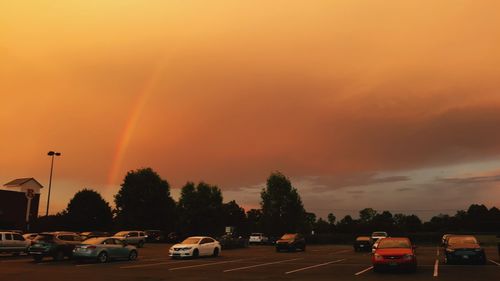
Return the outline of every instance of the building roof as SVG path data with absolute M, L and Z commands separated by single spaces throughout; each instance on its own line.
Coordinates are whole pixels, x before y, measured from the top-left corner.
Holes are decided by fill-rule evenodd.
M 18 187 L 23 185 L 28 182 L 32 180 L 36 182 L 40 187 L 41 188 L 43 187 L 36 179 L 32 178 L 20 178 L 13 180 L 3 185 L 6 187 Z

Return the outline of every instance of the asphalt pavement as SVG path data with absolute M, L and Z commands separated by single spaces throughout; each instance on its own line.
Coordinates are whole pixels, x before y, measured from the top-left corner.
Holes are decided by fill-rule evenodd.
M 139 250 L 139 257 L 137 261 L 114 261 L 104 264 L 89 262 L 84 263 L 68 260 L 55 262 L 48 258 L 40 263 L 34 263 L 29 256 L 12 257 L 8 256 L 0 256 L 0 274 L 1 280 L 59 281 L 100 280 L 106 281 L 117 280 L 123 281 L 182 280 L 192 281 L 197 280 L 387 280 L 409 281 L 414 280 L 438 280 L 491 281 L 500 280 L 500 261 L 496 248 L 486 248 L 488 259 L 488 265 L 445 265 L 440 247 L 421 246 L 417 249 L 418 271 L 413 273 L 395 271 L 378 273 L 373 272 L 370 261 L 370 253 L 356 252 L 348 245 L 308 245 L 306 252 L 276 252 L 272 246 L 251 246 L 245 249 L 237 249 L 222 251 L 222 256 L 182 260 L 173 260 L 168 257 L 169 244 L 148 244 Z

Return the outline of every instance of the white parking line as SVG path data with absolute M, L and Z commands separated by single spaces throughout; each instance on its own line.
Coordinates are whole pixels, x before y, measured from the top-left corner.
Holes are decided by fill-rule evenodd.
M 226 261 L 218 262 L 214 262 L 202 264 L 187 266 L 173 268 L 169 269 L 171 271 L 183 269 L 193 268 L 200 267 L 215 265 L 222 264 L 237 262 L 245 260 L 246 259 L 240 259 L 238 260 Z
M 438 277 L 439 260 L 440 259 L 436 259 L 434 266 L 433 278 L 434 277 Z
M 351 250 L 349 249 L 345 249 L 347 250 L 342 250 L 330 253 L 331 254 L 338 254 L 342 253 L 351 252 Z
M 367 268 L 354 274 L 356 276 L 360 275 L 364 273 L 373 269 L 373 266 L 371 266 Z
M 146 264 L 136 265 L 120 267 L 120 269 L 140 268 L 144 267 L 148 267 L 161 265 L 165 265 L 175 263 L 181 263 L 182 261 L 177 262 L 173 261 L 169 261 L 167 262 L 162 262 L 150 264 Z
M 8 260 L 0 261 L 0 263 L 12 263 L 27 262 L 31 262 L 34 260 L 30 259 L 20 259 L 18 260 Z
M 253 268 L 269 265 L 277 264 L 286 262 L 291 261 L 300 260 L 304 258 L 296 258 L 294 259 L 283 260 L 279 261 L 266 263 L 249 266 L 236 268 L 231 269 L 227 270 L 222 271 L 224 272 L 229 272 L 241 270 Z
M 500 266 L 500 263 L 497 262 L 490 259 L 488 259 L 489 261 L 498 266 Z
M 337 260 L 323 263 L 315 265 L 302 268 L 286 272 L 285 273 L 285 274 L 289 274 L 306 270 L 323 266 L 340 262 L 347 260 L 345 259 L 340 259 L 342 260 Z

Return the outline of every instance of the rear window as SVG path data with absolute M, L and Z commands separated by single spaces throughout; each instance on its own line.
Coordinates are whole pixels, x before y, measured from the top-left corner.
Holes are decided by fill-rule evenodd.
M 369 241 L 370 239 L 370 237 L 357 237 L 356 240 L 359 241 Z
M 18 234 L 13 234 L 13 239 L 19 241 L 23 241 L 25 240 L 22 235 Z
M 281 239 L 286 240 L 295 239 L 296 235 L 294 234 L 284 234 L 281 238 Z
M 478 244 L 478 242 L 475 237 L 471 236 L 461 237 L 457 236 L 453 236 L 448 239 L 448 244 Z
M 380 249 L 395 248 L 410 248 L 411 246 L 408 240 L 400 240 L 390 239 L 384 238 L 386 239 L 382 239 L 378 244 L 378 248 Z

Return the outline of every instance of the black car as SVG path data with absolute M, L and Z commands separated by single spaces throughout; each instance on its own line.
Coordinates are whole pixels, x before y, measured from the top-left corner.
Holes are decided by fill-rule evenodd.
M 163 242 L 166 240 L 164 232 L 159 230 L 146 230 L 144 231 L 147 237 L 146 236 L 146 241 L 149 242 Z
M 295 234 L 284 234 L 280 239 L 276 241 L 275 246 L 276 244 L 276 251 L 279 252 L 283 250 L 287 250 L 288 251 L 300 249 L 300 250 L 305 251 L 306 249 L 306 244 L 305 239 L 302 235 L 298 233 L 293 233 Z
M 445 264 L 463 263 L 467 263 L 486 264 L 486 257 L 484 249 L 480 246 L 477 240 L 474 236 L 466 235 L 453 235 L 447 239 L 445 247 Z
M 372 247 L 371 241 L 371 237 L 367 236 L 360 236 L 358 237 L 357 237 L 353 244 L 354 250 L 355 252 L 362 251 L 371 251 Z
M 28 248 L 28 254 L 32 256 L 35 261 L 39 262 L 45 257 L 49 256 L 56 260 L 63 260 L 65 256 L 71 258 L 74 247 L 82 242 L 83 239 L 75 233 L 69 232 L 48 232 L 44 233 L 40 233 L 33 241 L 33 245 Z
M 247 248 L 249 244 L 249 240 L 248 239 L 241 236 L 238 236 L 230 234 L 227 234 L 222 236 L 217 239 L 221 245 L 222 249 Z

